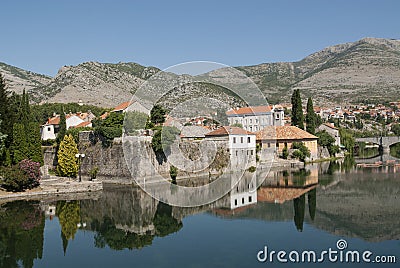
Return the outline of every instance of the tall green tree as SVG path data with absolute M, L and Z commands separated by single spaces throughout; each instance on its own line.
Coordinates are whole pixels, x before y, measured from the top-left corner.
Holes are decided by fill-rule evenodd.
M 64 138 L 65 135 L 67 130 L 66 123 L 66 117 L 64 111 L 60 114 L 59 130 L 56 139 L 58 146 Z
M 76 144 L 72 135 L 65 135 L 63 140 L 60 144 L 57 154 L 58 162 L 57 171 L 58 175 L 62 176 L 71 177 L 76 177 L 76 176 L 78 169 L 78 163 L 75 155 L 78 154 L 78 149 Z
M 25 159 L 29 159 L 27 139 L 26 137 L 25 126 L 21 123 L 15 123 L 13 129 L 13 138 L 11 148 L 12 153 L 13 157 L 13 163 L 16 164 Z
M 150 118 L 151 122 L 157 125 L 157 124 L 161 124 L 165 122 L 165 116 L 167 111 L 160 105 L 159 104 L 155 104 L 150 113 Z
M 2 125 L 0 127 L 0 132 L 8 136 L 6 137 L 5 141 L 5 145 L 7 148 L 10 146 L 12 139 L 13 127 L 14 119 L 13 121 L 14 116 L 12 102 L 11 98 L 10 93 L 6 88 L 6 85 L 3 77 L 1 73 L 0 74 L 0 120 L 2 121 Z
M 38 124 L 34 122 L 29 122 L 25 127 L 28 155 L 28 159 L 39 163 L 43 166 L 43 155 L 41 147 L 41 141 L 40 128 Z
M 306 131 L 314 135 L 317 123 L 317 116 L 314 110 L 312 98 L 308 98 L 307 105 L 306 124 Z
M 302 107 L 302 102 L 299 89 L 295 89 L 292 95 L 291 101 L 292 107 L 292 116 L 291 120 L 292 122 L 292 126 L 296 126 L 302 129 L 304 129 L 304 117 Z

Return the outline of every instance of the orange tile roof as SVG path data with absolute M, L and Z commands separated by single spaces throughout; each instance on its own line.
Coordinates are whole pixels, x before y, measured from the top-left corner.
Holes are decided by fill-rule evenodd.
M 333 123 L 324 123 L 324 125 L 330 128 L 338 130 L 339 129 L 335 127 Z
M 227 115 L 242 115 L 249 114 L 249 115 L 253 114 L 269 112 L 273 109 L 272 108 L 271 106 L 253 106 L 249 107 L 244 107 L 237 109 L 232 109 L 226 112 Z
M 90 122 L 85 122 L 87 121 L 83 122 L 75 126 L 75 128 L 85 127 L 89 127 L 89 125 L 93 124 Z
M 256 139 L 259 140 L 292 140 L 313 139 L 317 139 L 319 138 L 295 126 L 268 126 L 263 129 L 255 133 L 257 134 Z
M 110 112 L 106 112 L 99 117 L 104 120 L 104 119 L 108 117 L 109 113 Z
M 130 106 L 133 102 L 131 101 L 126 101 L 128 102 L 124 102 L 115 107 L 113 111 L 119 111 L 124 110 Z
M 239 135 L 255 135 L 255 133 L 245 130 L 239 127 L 225 126 L 223 126 L 215 130 L 205 134 L 205 136 L 226 136 L 230 134 Z
M 48 119 L 47 124 L 50 125 L 59 125 L 60 121 L 60 117 L 61 116 L 57 115 L 53 117 Z

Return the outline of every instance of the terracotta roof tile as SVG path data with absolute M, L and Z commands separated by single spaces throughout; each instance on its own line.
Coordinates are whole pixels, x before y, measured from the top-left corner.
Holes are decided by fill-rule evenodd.
M 258 140 L 291 140 L 312 139 L 317 139 L 319 138 L 297 127 L 293 126 L 268 126 L 263 129 L 257 132 L 256 133 L 257 137 L 255 138 Z
M 60 121 L 60 117 L 61 116 L 57 115 L 53 117 L 48 119 L 47 124 L 50 125 L 59 125 Z
M 248 114 L 248 115 L 260 113 L 270 112 L 272 109 L 272 107 L 270 106 L 253 106 L 249 107 L 244 107 L 237 109 L 232 109 L 226 112 L 227 115 L 243 115 Z
M 124 102 L 115 107 L 113 111 L 119 111 L 124 110 L 130 106 L 133 102 L 131 101 L 126 101 L 128 102 Z
M 205 134 L 205 136 L 226 136 L 230 134 L 239 135 L 255 135 L 255 133 L 245 130 L 239 127 L 225 126 L 223 126 L 215 130 Z

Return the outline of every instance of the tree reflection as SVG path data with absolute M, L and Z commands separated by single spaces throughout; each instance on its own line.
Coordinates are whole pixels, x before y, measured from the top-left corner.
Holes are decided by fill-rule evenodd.
M 9 268 L 18 267 L 20 262 L 22 263 L 23 267 L 28 268 L 33 267 L 33 263 L 34 259 L 41 259 L 43 251 L 43 237 L 45 219 L 44 215 L 39 206 L 39 202 L 18 201 L 16 202 L 8 203 L 0 207 L 0 267 L 5 267 Z
M 304 194 L 297 198 L 296 197 L 293 201 L 294 209 L 295 216 L 294 214 L 294 222 L 296 227 L 298 231 L 302 232 L 303 231 L 303 227 L 305 212 L 305 194 Z
M 80 223 L 80 210 L 79 201 L 58 201 L 57 204 L 56 210 L 59 220 L 61 228 L 62 235 L 68 240 L 73 239 L 77 231 L 78 227 L 78 223 Z
M 161 202 L 158 203 L 158 204 L 156 213 L 154 219 L 154 225 L 156 230 L 156 234 L 161 237 L 167 236 L 169 234 L 179 231 L 182 227 L 183 226 L 181 222 L 180 222 L 172 216 L 172 206 L 166 204 Z
M 316 211 L 316 188 L 313 189 L 307 193 L 308 197 L 308 200 L 309 212 L 311 220 L 314 220 Z

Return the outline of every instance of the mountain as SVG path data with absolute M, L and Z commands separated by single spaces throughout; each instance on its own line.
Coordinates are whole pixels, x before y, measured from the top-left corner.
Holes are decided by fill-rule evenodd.
M 301 89 L 303 97 L 313 96 L 314 102 L 320 105 L 327 103 L 333 104 L 374 100 L 384 101 L 393 100 L 394 96 L 398 96 L 400 91 L 400 41 L 389 39 L 365 38 L 358 41 L 332 46 L 312 54 L 297 62 L 289 62 L 267 63 L 251 66 L 234 67 L 243 72 L 255 82 L 270 102 L 289 102 L 292 90 L 297 88 Z M 88 62 L 73 66 L 63 66 L 54 78 L 49 77 L 22 70 L 5 64 L 0 63 L 0 72 L 4 73 L 10 89 L 20 93 L 24 87 L 31 93 L 32 99 L 36 102 L 81 102 L 107 107 L 111 107 L 130 98 L 133 92 L 148 78 L 160 70 L 154 67 L 147 67 L 134 63 L 107 63 Z M 235 83 L 230 77 L 222 78 L 227 71 L 222 68 L 203 75 L 218 81 L 225 80 L 230 83 Z
M 28 91 L 38 87 L 47 85 L 51 81 L 51 77 L 24 70 L 10 65 L 5 64 L 0 62 L 0 72 L 3 76 L 9 89 L 21 95 L 24 89 Z
M 400 40 L 395 40 L 371 38 L 365 38 L 356 42 L 332 46 L 310 55 L 298 62 L 276 63 L 269 63 L 252 66 L 236 67 L 246 73 L 255 82 L 271 101 L 288 101 L 293 89 L 299 88 L 304 96 L 313 96 L 317 103 L 337 103 L 355 101 L 362 101 L 367 99 L 390 100 L 400 92 Z

